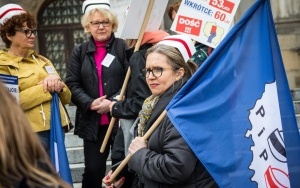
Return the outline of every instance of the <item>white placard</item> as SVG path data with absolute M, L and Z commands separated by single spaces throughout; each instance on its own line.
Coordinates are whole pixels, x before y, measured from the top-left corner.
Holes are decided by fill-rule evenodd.
M 12 95 L 13 95 L 17 102 L 19 102 L 19 94 L 18 81 L 18 77 L 16 76 L 0 74 L 0 79 L 4 84 L 5 86 Z
M 150 0 L 131 0 L 130 4 L 123 28 L 121 34 L 120 38 L 127 39 L 137 39 L 139 35 L 142 25 L 143 24 Z M 155 0 L 145 32 L 146 31 L 152 31 L 159 30 L 168 2 L 168 0 Z
M 217 47 L 218 45 L 226 35 L 228 32 L 230 27 L 239 4 L 241 0 L 182 0 L 181 4 L 171 27 L 172 31 L 183 34 L 188 34 L 192 38 L 197 41 L 213 48 Z
M 102 63 L 103 66 L 108 67 L 110 66 L 113 61 L 115 57 L 115 56 L 108 53 L 107 54 L 103 60 Z

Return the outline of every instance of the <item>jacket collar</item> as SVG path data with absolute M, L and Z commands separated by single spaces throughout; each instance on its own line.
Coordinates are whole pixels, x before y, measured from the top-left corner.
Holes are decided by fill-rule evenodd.
M 91 36 L 89 40 L 89 42 L 86 53 L 92 53 L 96 51 L 96 46 L 95 46 L 93 37 Z M 111 36 L 106 45 L 106 49 L 109 50 L 113 44 L 115 40 L 115 36 L 113 32 L 111 35 Z
M 172 99 L 186 82 L 187 80 L 184 76 L 183 78 L 177 81 L 164 92 L 161 97 L 157 103 L 149 119 L 146 124 L 145 131 L 146 132 L 153 124 L 162 113 L 165 109 L 166 107 Z
M 26 59 L 28 58 L 33 59 L 32 56 L 33 56 L 37 59 L 38 59 L 38 55 L 35 51 L 31 50 L 28 51 L 28 54 L 26 58 L 17 56 L 15 56 L 8 54 L 8 50 L 7 49 L 3 49 L 5 50 L 0 51 L 0 62 L 1 62 L 0 64 L 6 66 L 11 66 L 17 68 L 19 68 L 19 63 L 24 60 L 22 59 Z

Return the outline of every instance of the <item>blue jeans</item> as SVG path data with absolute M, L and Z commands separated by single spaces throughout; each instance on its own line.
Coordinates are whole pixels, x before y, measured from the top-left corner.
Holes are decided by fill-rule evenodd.
M 49 156 L 50 156 L 50 130 L 45 131 L 37 132 L 37 133 L 42 144 L 42 145 Z M 63 137 L 65 137 L 64 129 L 62 127 Z
M 44 147 L 45 150 L 48 154 L 50 157 L 50 130 L 45 131 L 37 132 L 38 135 L 43 147 Z

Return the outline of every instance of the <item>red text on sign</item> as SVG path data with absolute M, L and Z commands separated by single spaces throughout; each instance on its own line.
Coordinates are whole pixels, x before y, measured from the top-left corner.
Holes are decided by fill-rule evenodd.
M 224 11 L 230 13 L 232 12 L 235 5 L 234 3 L 227 0 L 210 0 L 209 5 L 210 5 L 216 8 Z
M 202 20 L 197 19 L 183 16 L 179 15 L 178 18 L 176 27 L 176 31 L 177 31 L 193 35 L 198 36 L 200 35 L 200 31 L 202 23 Z

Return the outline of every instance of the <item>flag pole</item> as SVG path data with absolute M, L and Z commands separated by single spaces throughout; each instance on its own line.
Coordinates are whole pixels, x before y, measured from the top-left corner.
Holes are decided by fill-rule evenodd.
M 146 12 L 145 18 L 141 28 L 137 42 L 135 46 L 134 52 L 138 51 L 140 47 L 143 37 L 145 31 L 148 24 L 149 19 L 153 8 L 154 2 L 156 0 L 150 0 L 149 3 L 148 8 Z M 102 153 L 104 153 L 105 149 L 112 131 L 114 125 L 116 120 L 116 118 L 112 117 L 108 128 L 104 139 L 100 149 L 101 154 Z M 122 100 L 130 77 L 131 71 L 130 66 L 129 66 L 127 71 L 125 79 L 118 99 L 116 100 Z
M 153 132 L 158 126 L 161 122 L 162 120 L 166 115 L 167 111 L 165 109 L 162 113 L 153 124 L 145 134 L 142 138 L 145 141 L 150 137 Z M 116 177 L 121 171 L 128 163 L 132 156 L 129 152 L 128 155 L 126 157 L 116 169 L 112 174 L 110 177 L 109 182 L 113 182 L 114 181 Z

